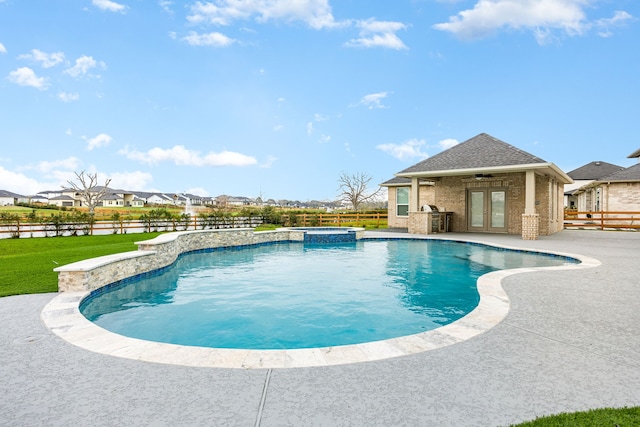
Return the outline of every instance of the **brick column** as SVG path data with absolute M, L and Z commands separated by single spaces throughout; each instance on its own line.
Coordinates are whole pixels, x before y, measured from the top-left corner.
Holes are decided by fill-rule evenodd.
M 417 211 L 415 212 L 409 212 L 408 225 L 408 234 L 431 234 L 431 222 L 432 216 L 431 212 Z
M 522 240 L 537 240 L 539 235 L 539 214 L 522 214 Z

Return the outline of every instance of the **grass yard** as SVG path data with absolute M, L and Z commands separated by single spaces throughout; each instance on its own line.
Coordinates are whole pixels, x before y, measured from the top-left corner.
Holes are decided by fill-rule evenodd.
M 57 292 L 57 274 L 52 270 L 57 266 L 67 264 L 81 260 L 110 254 L 137 250 L 136 242 L 154 238 L 161 233 L 140 233 L 136 234 L 39 238 L 17 239 L 0 239 L 0 297 L 9 295 Z
M 584 412 L 566 413 L 545 417 L 539 418 L 533 421 L 522 423 L 511 427 L 567 427 L 571 426 L 588 427 L 634 427 L 640 425 L 640 407 L 625 408 L 616 409 L 610 408 L 596 409 Z

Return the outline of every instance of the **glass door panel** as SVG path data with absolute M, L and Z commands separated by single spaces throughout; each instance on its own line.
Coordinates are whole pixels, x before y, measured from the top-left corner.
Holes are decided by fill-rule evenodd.
M 505 228 L 506 226 L 505 214 L 506 214 L 505 206 L 506 194 L 502 189 L 497 191 L 491 191 L 491 202 L 490 211 L 491 213 L 490 218 L 491 228 Z
M 470 227 L 475 228 L 485 228 L 485 191 L 471 191 L 470 198 Z

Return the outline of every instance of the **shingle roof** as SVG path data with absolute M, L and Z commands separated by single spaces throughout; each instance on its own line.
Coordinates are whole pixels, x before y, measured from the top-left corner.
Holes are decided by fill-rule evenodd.
M 640 163 L 630 167 L 598 179 L 598 181 L 640 181 Z
M 6 190 L 0 190 L 0 197 L 20 198 L 26 197 L 15 193 L 10 192 Z
M 426 159 L 398 173 L 409 173 L 452 170 L 495 167 L 518 165 L 548 163 L 542 159 L 495 138 L 485 133 L 482 133 L 474 137 L 436 155 Z
M 402 177 L 395 177 L 393 178 L 388 180 L 379 185 L 382 186 L 396 186 L 409 185 L 411 184 L 411 180 L 410 178 Z
M 567 173 L 573 180 L 597 180 L 603 177 L 617 172 L 624 169 L 624 167 L 600 161 L 594 161 L 572 171 Z

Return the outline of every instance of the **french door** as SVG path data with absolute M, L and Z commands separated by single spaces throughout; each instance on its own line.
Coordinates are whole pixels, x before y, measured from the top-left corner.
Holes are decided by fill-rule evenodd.
M 468 231 L 507 232 L 506 189 L 469 189 L 467 193 L 467 205 Z

